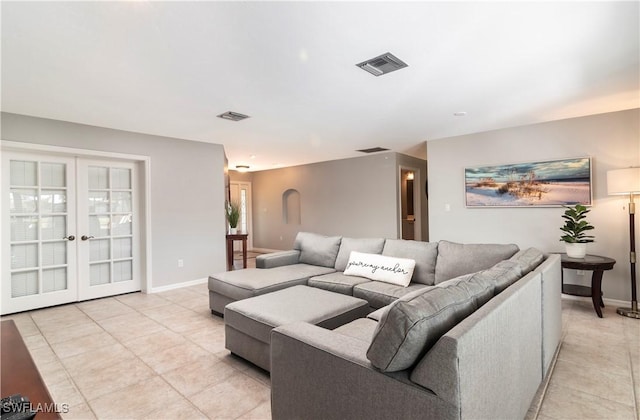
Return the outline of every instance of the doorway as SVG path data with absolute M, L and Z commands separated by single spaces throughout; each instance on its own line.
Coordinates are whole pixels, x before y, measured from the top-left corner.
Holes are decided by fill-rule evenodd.
M 421 227 L 421 198 L 419 186 L 420 184 L 421 173 L 419 168 L 400 167 L 399 186 L 399 191 L 400 195 L 399 200 L 399 214 L 400 238 L 408 240 L 422 240 Z
M 140 211 L 141 193 L 138 163 L 131 161 L 102 159 L 96 160 L 76 156 L 31 152 L 2 151 L 2 314 L 10 313 L 142 290 L 140 229 L 144 218 Z
M 253 249 L 252 232 L 251 189 L 251 183 L 242 181 L 230 181 L 230 198 L 232 202 L 238 203 L 240 210 L 240 218 L 238 224 L 238 232 L 248 234 L 247 241 L 247 249 Z M 234 251 L 241 251 L 241 244 L 234 240 Z

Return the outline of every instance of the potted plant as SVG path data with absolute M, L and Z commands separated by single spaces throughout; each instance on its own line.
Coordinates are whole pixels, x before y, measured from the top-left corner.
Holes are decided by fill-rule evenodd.
M 225 212 L 226 218 L 229 224 L 230 230 L 230 234 L 237 234 L 237 226 L 239 221 L 240 215 L 240 210 L 239 206 L 237 202 L 227 201 L 225 207 Z
M 567 209 L 562 216 L 566 223 L 559 229 L 565 233 L 559 240 L 565 242 L 566 252 L 569 257 L 574 258 L 583 258 L 586 254 L 586 244 L 594 241 L 594 237 L 585 233 L 595 228 L 586 221 L 586 214 L 591 211 L 582 205 L 578 204 L 573 207 L 564 207 Z

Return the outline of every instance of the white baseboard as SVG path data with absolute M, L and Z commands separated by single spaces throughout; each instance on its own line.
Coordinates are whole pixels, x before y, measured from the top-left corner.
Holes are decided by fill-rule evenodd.
M 172 290 L 178 289 L 180 288 L 193 286 L 206 283 L 208 282 L 208 278 L 199 279 L 183 282 L 177 283 L 164 286 L 154 287 L 146 293 L 157 293 Z

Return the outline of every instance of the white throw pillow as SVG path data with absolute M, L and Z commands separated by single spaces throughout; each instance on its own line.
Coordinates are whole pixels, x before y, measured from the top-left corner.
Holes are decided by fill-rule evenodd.
M 415 260 L 409 259 L 390 257 L 377 254 L 371 254 L 352 251 L 349 258 L 344 274 L 363 277 L 370 279 L 407 287 L 411 280 L 415 266 Z

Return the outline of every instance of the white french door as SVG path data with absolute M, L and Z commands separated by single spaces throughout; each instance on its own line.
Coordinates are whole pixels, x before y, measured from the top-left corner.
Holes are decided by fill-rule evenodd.
M 30 153 L 2 152 L 2 295 L 0 312 L 3 314 L 140 290 L 138 197 L 136 164 L 132 162 L 96 161 L 81 158 Z
M 139 263 L 139 230 L 137 189 L 135 187 L 138 183 L 135 163 L 110 162 L 81 159 L 79 163 L 78 190 L 78 231 L 80 236 L 78 245 L 79 267 L 79 301 L 140 290 L 141 286 Z
M 3 153 L 2 168 L 2 212 L 3 216 L 2 243 L 2 314 L 65 303 L 76 300 L 77 292 L 75 185 L 75 159 L 59 157 L 35 157 L 31 154 Z

